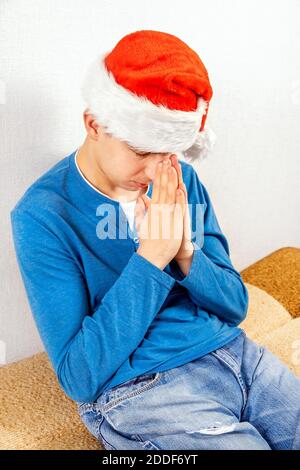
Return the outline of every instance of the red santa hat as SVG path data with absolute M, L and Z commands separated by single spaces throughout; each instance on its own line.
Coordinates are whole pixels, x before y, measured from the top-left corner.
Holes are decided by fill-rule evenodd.
M 106 132 L 126 143 L 137 151 L 142 152 L 164 153 L 169 152 L 182 152 L 186 160 L 204 159 L 213 147 L 216 137 L 213 131 L 205 125 L 209 104 L 213 93 L 206 68 L 196 52 L 176 36 L 164 32 L 152 30 L 140 30 L 124 36 L 111 51 L 103 53 L 90 64 L 81 88 L 82 96 L 90 113 L 94 116 L 97 122 L 106 129 Z

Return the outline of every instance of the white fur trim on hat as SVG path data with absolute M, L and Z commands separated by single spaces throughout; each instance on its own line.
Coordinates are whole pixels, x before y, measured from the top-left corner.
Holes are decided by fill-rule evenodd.
M 211 132 L 206 132 L 206 128 L 201 132 L 199 132 L 202 120 L 202 116 L 206 113 L 207 103 L 203 98 L 199 97 L 197 110 L 188 112 L 180 110 L 172 110 L 162 105 L 156 105 L 145 97 L 137 95 L 116 82 L 113 75 L 105 66 L 104 59 L 108 52 L 102 54 L 90 64 L 81 87 L 82 96 L 90 113 L 94 116 L 99 125 L 103 126 L 107 133 L 120 140 L 125 142 L 137 151 L 158 153 L 173 152 L 183 152 L 185 157 L 193 159 L 200 156 L 202 149 L 206 155 L 211 146 L 209 140 L 212 136 Z

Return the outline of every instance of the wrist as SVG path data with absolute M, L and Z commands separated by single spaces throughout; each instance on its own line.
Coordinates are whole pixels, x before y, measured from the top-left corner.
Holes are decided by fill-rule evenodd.
M 154 256 L 151 254 L 144 252 L 143 251 L 141 248 L 137 248 L 139 249 L 135 252 L 137 253 L 144 258 L 157 267 L 162 270 L 165 268 L 168 263 L 168 261 L 160 257 Z
M 187 276 L 189 273 L 193 258 L 194 251 L 194 247 L 193 244 L 191 248 L 186 251 L 186 253 L 181 256 L 177 258 L 175 256 L 175 259 L 181 271 L 184 275 L 185 276 Z
M 193 244 L 192 242 L 188 242 L 183 249 L 181 249 L 175 257 L 175 260 L 178 262 L 187 262 L 191 260 L 193 256 L 194 250 L 195 249 Z

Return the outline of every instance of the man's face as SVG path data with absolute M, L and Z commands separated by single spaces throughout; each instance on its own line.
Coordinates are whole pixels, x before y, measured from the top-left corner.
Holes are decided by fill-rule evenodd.
M 161 161 L 168 160 L 172 154 L 171 152 L 167 153 L 153 153 L 139 152 L 123 142 L 107 134 L 102 134 L 101 147 L 99 145 L 99 153 L 97 157 L 99 164 L 106 175 L 115 186 L 121 187 L 127 190 L 137 191 L 143 186 L 139 186 L 138 183 L 145 183 L 145 189 L 154 179 L 157 164 Z

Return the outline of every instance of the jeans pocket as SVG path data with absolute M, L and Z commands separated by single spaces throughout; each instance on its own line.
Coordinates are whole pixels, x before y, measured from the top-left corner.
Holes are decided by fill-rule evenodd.
M 115 387 L 106 391 L 102 396 L 102 408 L 104 413 L 119 404 L 126 400 L 135 396 L 140 395 L 156 386 L 160 380 L 162 373 L 158 372 L 154 372 L 152 373 L 148 373 L 138 376 Z

